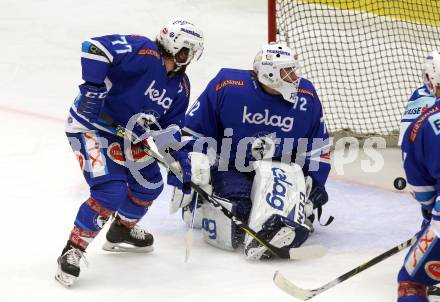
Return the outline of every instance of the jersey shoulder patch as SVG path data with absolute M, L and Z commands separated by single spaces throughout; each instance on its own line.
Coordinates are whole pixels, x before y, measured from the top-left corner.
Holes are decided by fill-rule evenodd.
M 110 53 L 97 41 L 89 40 L 85 40 L 87 41 L 83 41 L 81 46 L 82 56 L 83 57 L 100 61 L 107 62 L 111 62 L 113 58 L 112 57 Z
M 215 78 L 216 82 L 214 87 L 216 92 L 228 86 L 237 87 L 244 87 L 246 83 L 246 79 L 249 78 L 249 74 L 247 70 L 231 69 L 226 68 L 222 68 L 219 72 Z
M 314 97 L 316 93 L 316 91 L 312 83 L 312 82 L 307 79 L 303 78 L 300 78 L 297 91 L 298 94 L 304 94 L 308 96 Z
M 422 128 L 424 124 L 424 123 L 428 118 L 431 125 L 435 124 L 435 122 L 437 118 L 434 116 L 438 116 L 440 119 L 440 116 L 437 114 L 440 113 L 440 105 L 436 105 L 436 106 L 431 107 L 426 113 L 422 115 L 412 124 L 411 131 L 409 138 L 410 143 L 414 143 L 416 139 L 418 134 Z M 431 123 L 430 117 L 433 117 L 432 121 Z
M 226 79 L 220 82 L 215 85 L 215 91 L 218 91 L 222 89 L 227 86 L 232 86 L 241 87 L 245 85 L 245 81 L 243 80 L 236 80 L 230 79 Z
M 140 48 L 137 53 L 138 55 L 143 56 L 151 56 L 157 59 L 158 60 L 160 60 L 160 56 L 159 52 L 153 49 L 149 48 Z
M 407 121 L 416 119 L 419 116 L 423 114 L 428 111 L 428 110 L 435 102 L 435 98 L 428 96 L 423 96 L 425 97 L 420 97 L 412 101 L 408 102 L 408 103 L 405 109 L 402 120 L 403 120 Z
M 440 134 L 440 112 L 437 112 L 429 117 L 428 120 L 436 136 Z

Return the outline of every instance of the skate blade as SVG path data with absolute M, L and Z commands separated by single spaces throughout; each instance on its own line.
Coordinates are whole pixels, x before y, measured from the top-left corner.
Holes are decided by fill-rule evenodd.
M 59 269 L 58 270 L 55 276 L 55 280 L 57 281 L 63 286 L 67 288 L 70 288 L 74 283 L 77 277 L 74 276 L 69 274 L 65 273 Z
M 102 248 L 104 250 L 111 252 L 118 252 L 139 253 L 148 253 L 153 251 L 154 250 L 153 246 L 139 247 L 138 247 L 123 243 L 112 243 L 108 241 L 106 241 Z

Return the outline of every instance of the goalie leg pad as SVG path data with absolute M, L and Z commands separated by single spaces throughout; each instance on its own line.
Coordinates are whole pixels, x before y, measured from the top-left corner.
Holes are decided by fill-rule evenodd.
M 234 251 L 243 240 L 243 232 L 236 227 L 229 218 L 224 215 L 221 211 L 210 204 L 205 202 L 202 205 L 203 220 L 202 218 L 202 229 L 204 240 L 211 245 L 225 250 Z M 228 201 L 219 201 L 220 203 L 235 215 L 237 207 L 237 203 L 232 201 Z
M 212 181 L 213 189 L 216 195 L 226 200 L 220 202 L 238 218 L 243 221 L 247 221 L 251 208 L 250 193 L 252 185 L 253 174 L 249 173 L 242 173 L 235 170 L 227 171 L 212 171 Z M 204 239 L 210 244 L 219 248 L 232 251 L 236 249 L 243 241 L 244 235 L 242 231 L 235 226 L 229 218 L 224 215 L 221 211 L 214 207 L 209 203 L 203 203 L 202 208 L 203 217 L 202 224 Z
M 298 247 L 309 237 L 310 229 L 306 224 L 306 188 L 304 176 L 301 167 L 295 164 L 290 165 L 282 162 L 262 161 L 256 162 L 256 174 L 252 188 L 252 208 L 248 224 L 251 228 L 273 245 L 277 247 L 289 249 L 292 247 Z M 266 258 L 271 256 L 267 249 L 257 242 L 253 237 L 246 235 L 245 240 L 245 254 L 250 259 L 257 259 Z

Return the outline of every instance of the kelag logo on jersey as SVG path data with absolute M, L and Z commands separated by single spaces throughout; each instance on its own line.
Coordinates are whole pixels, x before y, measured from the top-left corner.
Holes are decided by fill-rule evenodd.
M 153 80 L 145 92 L 144 95 L 149 96 L 150 100 L 156 103 L 162 107 L 166 110 L 168 110 L 171 106 L 173 101 L 174 100 L 168 97 L 165 97 L 167 90 L 163 88 L 162 92 L 154 88 L 154 86 L 156 82 L 157 81 Z
M 287 186 L 292 186 L 292 184 L 287 181 L 287 176 L 284 170 L 280 168 L 275 167 L 271 169 L 274 177 L 272 192 L 266 195 L 266 202 L 272 207 L 278 210 L 283 210 L 285 204 L 284 200 L 285 196 L 286 198 Z
M 247 113 L 248 107 L 244 106 L 243 110 L 243 114 L 242 123 L 257 124 L 262 124 L 270 126 L 279 127 L 283 132 L 287 132 L 292 131 L 294 118 L 292 117 L 284 117 L 277 115 L 271 115 L 268 109 L 264 109 L 264 114 L 259 112 L 253 113 Z

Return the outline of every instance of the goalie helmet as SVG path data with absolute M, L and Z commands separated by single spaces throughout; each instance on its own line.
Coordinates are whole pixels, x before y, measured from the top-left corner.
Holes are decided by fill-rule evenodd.
M 425 84 L 428 88 L 431 94 L 431 95 L 435 96 L 435 87 L 440 86 L 440 54 L 435 50 L 431 52 L 430 52 L 426 58 L 426 60 L 424 64 L 424 80 Z
M 282 44 L 275 44 L 271 43 L 263 46 L 257 54 L 254 60 L 253 68 L 258 77 L 258 81 L 262 84 L 280 93 L 286 101 L 295 102 L 299 82 L 300 78 L 298 73 L 299 69 L 299 62 L 297 59 L 297 55 L 288 47 Z
M 193 24 L 182 18 L 174 18 L 166 26 L 165 25 L 157 36 L 157 41 L 166 53 L 174 59 L 175 64 L 180 67 L 188 65 L 194 57 L 197 61 L 202 54 L 204 41 L 203 32 Z

